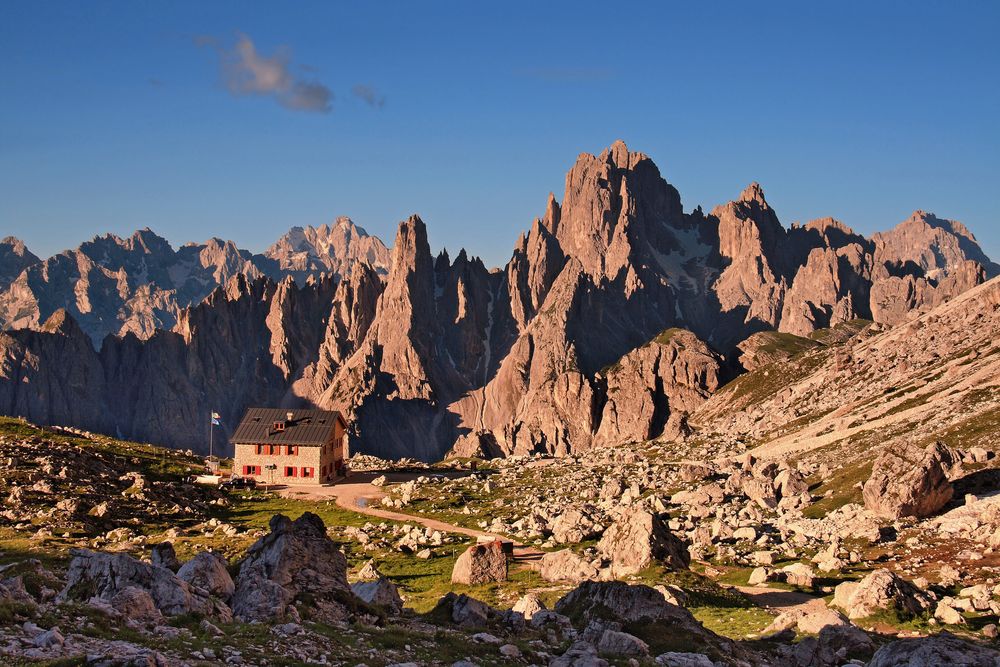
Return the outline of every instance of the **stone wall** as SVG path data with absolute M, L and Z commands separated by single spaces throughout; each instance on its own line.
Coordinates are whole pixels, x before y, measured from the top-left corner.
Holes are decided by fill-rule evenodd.
M 247 445 L 241 444 L 236 446 L 233 471 L 235 475 L 252 477 L 261 482 L 290 485 L 303 484 L 316 484 L 333 478 L 335 473 L 335 448 L 332 444 L 325 447 L 311 446 L 297 446 L 297 454 L 288 454 L 288 445 L 261 445 L 262 453 L 257 454 L 257 445 Z M 264 467 L 272 464 L 276 465 L 277 469 L 273 471 L 273 477 Z M 312 468 L 312 476 L 304 476 L 302 468 Z M 256 466 L 255 472 L 247 472 L 247 466 Z M 271 447 L 275 447 L 278 453 L 270 454 Z

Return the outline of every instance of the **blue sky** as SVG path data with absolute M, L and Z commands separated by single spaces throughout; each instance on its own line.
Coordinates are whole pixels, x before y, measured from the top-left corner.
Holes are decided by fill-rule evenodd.
M 549 190 L 561 200 L 565 173 L 580 152 L 598 152 L 617 138 L 650 155 L 681 195 L 686 210 L 734 199 L 749 181 L 759 181 L 785 224 L 831 215 L 866 233 L 889 228 L 919 208 L 966 222 L 994 260 L 1000 257 L 1000 217 L 996 200 L 1000 165 L 1000 2 L 686 3 L 475 3 L 7 2 L 0 5 L 0 233 L 21 236 L 37 254 L 48 255 L 106 231 L 124 234 L 147 225 L 176 243 L 219 236 L 259 252 L 292 225 L 317 225 L 344 214 L 391 243 L 397 222 L 415 211 L 427 222 L 433 248 L 467 248 L 493 265 L 506 262 L 518 233 L 542 212 Z

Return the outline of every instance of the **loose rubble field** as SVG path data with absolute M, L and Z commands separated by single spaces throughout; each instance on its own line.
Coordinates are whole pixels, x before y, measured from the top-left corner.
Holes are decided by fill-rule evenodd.
M 354 457 L 352 469 L 406 474 L 407 482 L 374 481 L 385 495 L 378 505 L 413 517 L 412 521 L 382 520 L 323 501 L 286 498 L 269 491 L 224 492 L 184 481 L 202 462 L 184 454 L 88 434 L 54 432 L 7 419 L 0 424 L 0 495 L 7 500 L 0 515 L 0 657 L 9 664 L 257 664 L 481 664 L 839 665 L 912 650 L 907 638 L 936 637 L 923 647 L 990 660 L 1000 609 L 1000 497 L 982 493 L 997 487 L 995 454 L 985 447 L 915 449 L 901 459 L 916 465 L 916 474 L 886 455 L 837 462 L 818 449 L 780 463 L 757 459 L 732 443 L 713 452 L 710 441 L 651 443 L 601 449 L 566 458 L 524 457 L 490 460 L 455 460 L 433 465 Z M 861 485 L 878 475 L 929 486 L 929 498 L 948 485 L 950 496 L 923 517 L 886 515 L 908 505 L 905 490 L 893 488 L 869 508 Z M 520 546 L 516 559 L 471 549 L 473 537 L 421 526 L 426 518 L 511 539 Z

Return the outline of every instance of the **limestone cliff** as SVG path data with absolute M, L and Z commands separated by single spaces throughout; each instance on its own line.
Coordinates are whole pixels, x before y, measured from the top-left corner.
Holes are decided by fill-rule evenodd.
M 757 368 L 810 347 L 808 336 L 819 329 L 851 327 L 866 320 L 897 326 L 984 282 L 998 272 L 963 225 L 920 212 L 890 231 L 867 239 L 831 217 L 785 228 L 757 183 L 711 213 L 684 212 L 679 195 L 648 157 L 617 142 L 598 155 L 582 154 L 568 173 L 562 204 L 550 194 L 542 214 L 517 241 L 506 267 L 491 270 L 468 252 L 431 254 L 424 222 L 416 215 L 401 223 L 391 252 L 344 218 L 332 226 L 292 230 L 262 256 L 252 256 L 221 240 L 174 251 L 149 231 L 125 240 L 106 236 L 44 262 L 33 262 L 24 251 L 9 263 L 27 262 L 0 297 L 7 322 L 31 325 L 37 331 L 13 331 L 0 337 L 0 410 L 50 423 L 84 424 L 130 437 L 204 450 L 207 410 L 219 410 L 230 428 L 248 405 L 312 405 L 341 410 L 349 419 L 352 451 L 433 459 L 449 451 L 498 455 L 541 451 L 564 454 L 627 441 L 680 436 L 687 418 L 739 368 Z M 96 352 L 86 339 L 104 327 L 116 332 Z M 66 311 L 44 332 L 42 315 L 59 307 Z M 58 372 L 78 358 L 78 369 L 64 380 Z

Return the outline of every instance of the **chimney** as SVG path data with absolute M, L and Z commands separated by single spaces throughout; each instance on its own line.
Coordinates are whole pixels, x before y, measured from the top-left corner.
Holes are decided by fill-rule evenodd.
M 286 413 L 286 421 L 289 422 L 293 421 L 293 412 L 290 411 Z

